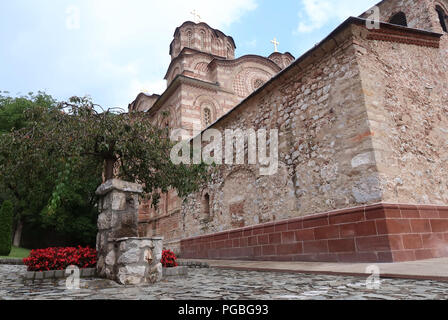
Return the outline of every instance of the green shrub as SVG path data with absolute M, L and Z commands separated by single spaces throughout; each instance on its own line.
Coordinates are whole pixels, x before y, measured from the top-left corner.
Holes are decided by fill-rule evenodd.
M 0 209 L 0 256 L 7 256 L 10 254 L 12 245 L 12 234 L 13 212 L 13 205 L 11 201 L 4 201 Z

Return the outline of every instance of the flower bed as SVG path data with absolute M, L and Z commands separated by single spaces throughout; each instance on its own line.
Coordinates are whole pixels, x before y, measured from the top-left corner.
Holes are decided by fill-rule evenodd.
M 176 259 L 177 261 L 177 259 L 174 253 L 170 250 L 163 250 L 162 253 L 162 258 L 161 262 L 164 268 L 173 268 L 178 266 Z
M 28 271 L 41 271 L 60 270 L 64 270 L 69 266 L 73 265 L 81 269 L 91 268 L 95 268 L 97 261 L 97 253 L 95 249 L 79 247 L 75 248 L 74 247 L 62 248 L 52 248 L 32 250 L 28 258 L 23 259 L 24 264 L 28 266 Z

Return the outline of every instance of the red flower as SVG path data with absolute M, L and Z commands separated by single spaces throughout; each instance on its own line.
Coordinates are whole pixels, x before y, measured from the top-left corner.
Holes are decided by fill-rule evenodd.
M 176 261 L 177 258 L 176 257 L 174 253 L 170 250 L 163 250 L 162 255 L 161 264 L 162 262 L 163 267 L 168 268 L 173 267 L 177 267 L 178 265 Z
M 97 261 L 97 253 L 95 249 L 79 247 L 75 248 L 52 248 L 32 250 L 28 258 L 23 259 L 24 264 L 28 266 L 28 271 L 62 270 L 66 269 L 69 265 L 74 265 L 80 268 L 95 268 Z

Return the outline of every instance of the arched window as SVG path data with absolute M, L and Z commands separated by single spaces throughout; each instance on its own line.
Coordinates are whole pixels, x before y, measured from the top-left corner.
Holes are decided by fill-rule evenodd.
M 207 127 L 211 125 L 212 123 L 212 115 L 211 110 L 207 107 L 205 107 L 203 113 L 203 119 L 205 127 Z
M 210 217 L 210 195 L 207 193 L 206 193 L 203 198 L 202 201 L 202 209 L 203 217 L 206 219 Z
M 232 59 L 233 57 L 233 51 L 231 45 L 227 45 L 227 57 L 228 59 Z
M 406 27 L 408 26 L 407 21 L 406 15 L 402 12 L 400 12 L 392 16 L 389 22 L 389 23 L 397 25 L 405 26 Z
M 436 10 L 438 14 L 439 20 L 442 28 L 444 32 L 448 32 L 448 16 L 445 12 L 442 7 L 438 6 L 436 6 Z

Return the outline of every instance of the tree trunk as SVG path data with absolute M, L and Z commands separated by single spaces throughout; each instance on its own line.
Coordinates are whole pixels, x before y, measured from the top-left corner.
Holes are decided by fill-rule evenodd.
M 105 180 L 107 181 L 114 178 L 114 168 L 116 160 L 114 159 L 106 159 L 105 162 Z
M 14 236 L 13 242 L 13 246 L 18 247 L 20 247 L 22 232 L 23 227 L 23 223 L 19 220 L 17 224 L 17 225 Z

